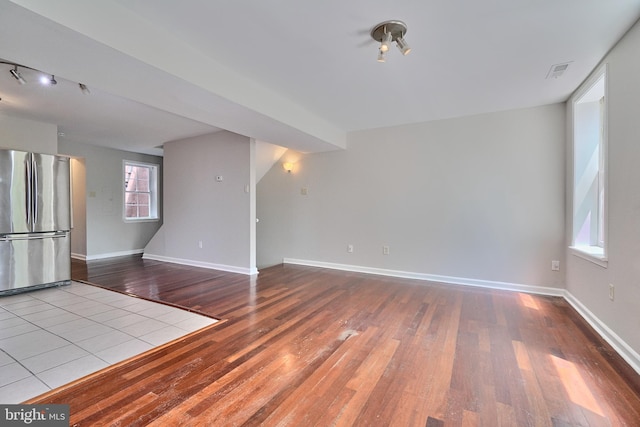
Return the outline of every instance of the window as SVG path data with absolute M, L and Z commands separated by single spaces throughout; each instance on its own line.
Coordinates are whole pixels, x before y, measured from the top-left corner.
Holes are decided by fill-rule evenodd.
M 585 86 L 585 90 L 579 91 L 573 101 L 573 235 L 572 248 L 577 255 L 582 256 L 601 265 L 606 266 L 607 197 L 606 190 L 607 117 L 606 100 L 606 68 L 602 68 Z
M 158 196 L 157 181 L 158 165 L 140 163 L 124 161 L 124 216 L 125 220 L 151 220 L 158 219 Z

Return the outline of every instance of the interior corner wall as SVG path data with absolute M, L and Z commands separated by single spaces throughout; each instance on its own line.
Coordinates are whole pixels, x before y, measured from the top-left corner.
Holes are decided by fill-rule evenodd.
M 81 158 L 72 158 L 70 163 L 71 177 L 72 204 L 71 227 L 71 258 L 86 259 L 87 250 L 86 223 L 87 219 L 86 210 L 86 170 L 85 159 Z
M 564 287 L 564 272 L 551 271 L 551 260 L 559 260 L 564 267 L 565 104 L 554 105 L 350 133 L 346 150 L 302 155 L 291 175 L 276 164 L 258 184 L 258 266 L 273 264 L 285 258 L 424 274 L 560 288 Z M 389 255 L 383 255 L 383 246 L 389 246 Z M 354 245 L 353 253 L 347 253 L 347 245 Z
M 185 139 L 164 144 L 164 224 L 158 235 L 153 238 L 145 250 L 145 256 L 179 263 L 253 274 L 255 269 L 253 262 L 250 223 L 256 219 L 252 216 L 251 201 L 255 186 L 251 181 L 251 138 L 225 131 L 211 134 Z
M 20 119 L 0 114 L 0 148 L 4 148 L 48 154 L 58 154 L 58 130 L 56 125 L 52 124 L 23 119 Z
M 620 41 L 601 62 L 607 64 L 607 103 L 608 108 L 607 157 L 607 198 L 608 202 L 607 219 L 608 264 L 606 268 L 567 252 L 567 291 L 579 301 L 590 316 L 605 325 L 604 329 L 611 338 L 614 334 L 630 348 L 627 354 L 635 353 L 635 359 L 640 362 L 640 315 L 640 216 L 640 192 L 637 187 L 640 182 L 640 144 L 638 140 L 640 133 L 640 52 L 640 24 L 636 24 Z M 571 185 L 567 186 L 567 245 L 571 243 L 572 217 L 572 198 Z M 568 120 L 567 152 L 571 154 L 573 142 L 571 120 Z M 573 175 L 570 157 L 567 169 L 567 182 L 572 183 Z M 573 117 L 572 102 L 567 102 L 567 118 Z M 609 300 L 609 284 L 615 285 L 614 300 Z
M 84 159 L 86 182 L 86 259 L 90 260 L 137 253 L 141 253 L 148 242 L 161 225 L 161 221 L 125 222 L 123 218 L 123 207 L 124 201 L 123 188 L 123 161 L 127 160 L 151 163 L 160 165 L 160 175 L 162 175 L 162 157 L 141 154 L 65 141 L 60 141 L 59 146 L 60 153 Z M 160 179 L 160 194 L 162 189 L 162 179 Z

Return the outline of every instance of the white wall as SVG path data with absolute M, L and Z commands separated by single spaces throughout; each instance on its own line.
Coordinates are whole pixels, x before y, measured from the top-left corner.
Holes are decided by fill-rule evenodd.
M 256 177 L 252 171 L 251 150 L 255 148 L 255 142 L 246 137 L 229 132 L 223 131 L 212 134 L 172 142 L 164 144 L 164 226 L 145 248 L 145 257 L 249 274 L 256 274 L 254 250 L 252 244 L 252 226 L 255 230 L 255 212 L 251 209 Z M 222 182 L 216 181 L 216 176 L 222 176 Z M 244 191 L 248 185 L 250 192 Z
M 16 118 L 0 114 L 0 148 L 6 148 L 48 154 L 58 154 L 57 125 Z
M 640 372 L 640 284 L 640 182 L 640 88 L 640 25 L 636 24 L 603 60 L 608 66 L 608 231 L 608 266 L 605 268 L 567 252 L 567 290 L 577 300 L 592 323 L 600 324 L 600 330 L 613 341 L 619 340 L 618 349 L 628 360 L 635 359 L 635 368 Z M 568 120 L 568 153 L 572 151 L 571 121 Z M 568 186 L 567 199 L 567 213 L 571 214 L 572 194 Z M 608 287 L 610 283 L 615 285 L 615 300 L 610 302 Z M 572 176 L 571 162 L 567 164 L 567 182 L 571 182 Z M 572 107 L 569 101 L 567 108 L 567 117 L 572 117 Z M 570 231 L 573 226 L 568 226 L 567 242 L 571 241 Z M 567 215 L 567 225 L 572 223 L 571 215 Z
M 293 173 L 287 174 L 277 163 L 258 185 L 258 266 L 278 263 L 287 258 L 479 280 L 548 287 L 563 287 L 564 272 L 551 272 L 551 260 L 559 260 L 564 268 L 564 213 L 565 111 L 563 103 L 541 107 L 352 133 L 345 151 L 301 155 Z M 382 255 L 383 244 L 390 247 L 390 255 Z M 354 244 L 354 254 L 346 253 L 347 244 Z M 309 194 L 300 195 L 304 186 Z
M 123 160 L 130 160 L 157 164 L 162 165 L 162 157 L 152 156 L 76 143 L 60 141 L 59 147 L 61 154 L 82 158 L 85 164 L 86 182 L 86 255 L 87 260 L 137 253 L 141 253 L 148 242 L 161 225 L 161 221 L 135 222 L 125 222 L 123 218 L 123 188 Z

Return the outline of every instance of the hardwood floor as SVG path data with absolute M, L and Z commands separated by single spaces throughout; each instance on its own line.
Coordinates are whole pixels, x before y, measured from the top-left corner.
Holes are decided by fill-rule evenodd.
M 74 280 L 85 280 L 125 292 L 202 311 L 225 321 L 130 361 L 40 397 L 29 403 L 70 403 L 72 425 L 230 426 L 234 425 L 301 426 L 356 425 L 379 426 L 637 426 L 640 422 L 640 377 L 560 298 L 425 282 L 289 265 L 276 266 L 261 270 L 258 278 L 127 257 L 108 261 L 72 264 Z

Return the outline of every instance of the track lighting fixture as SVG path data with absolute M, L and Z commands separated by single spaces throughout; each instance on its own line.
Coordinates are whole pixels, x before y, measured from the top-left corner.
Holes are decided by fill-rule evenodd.
M 378 24 L 372 29 L 370 34 L 373 39 L 380 43 L 378 58 L 378 62 L 385 62 L 385 54 L 388 50 L 391 42 L 395 41 L 399 50 L 400 50 L 403 55 L 407 55 L 412 50 L 404 39 L 404 37 L 407 31 L 407 27 L 404 22 L 396 20 L 390 20 Z
M 19 67 L 27 71 L 27 76 L 29 72 L 34 72 L 40 74 L 41 76 L 39 79 L 41 84 L 47 86 L 53 86 L 58 84 L 53 74 L 48 74 L 34 68 L 11 62 L 5 61 L 0 58 L 0 63 L 12 67 L 9 71 L 12 76 L 16 79 L 19 84 L 23 85 L 27 83 L 27 80 L 24 78 L 19 70 Z M 82 83 L 78 83 L 79 88 L 83 94 L 90 94 L 90 90 L 86 85 Z
M 10 70 L 10 74 L 17 80 L 19 84 L 24 85 L 22 84 L 26 84 L 26 80 L 22 77 L 20 73 L 18 72 L 17 65 L 15 65 L 13 69 Z

